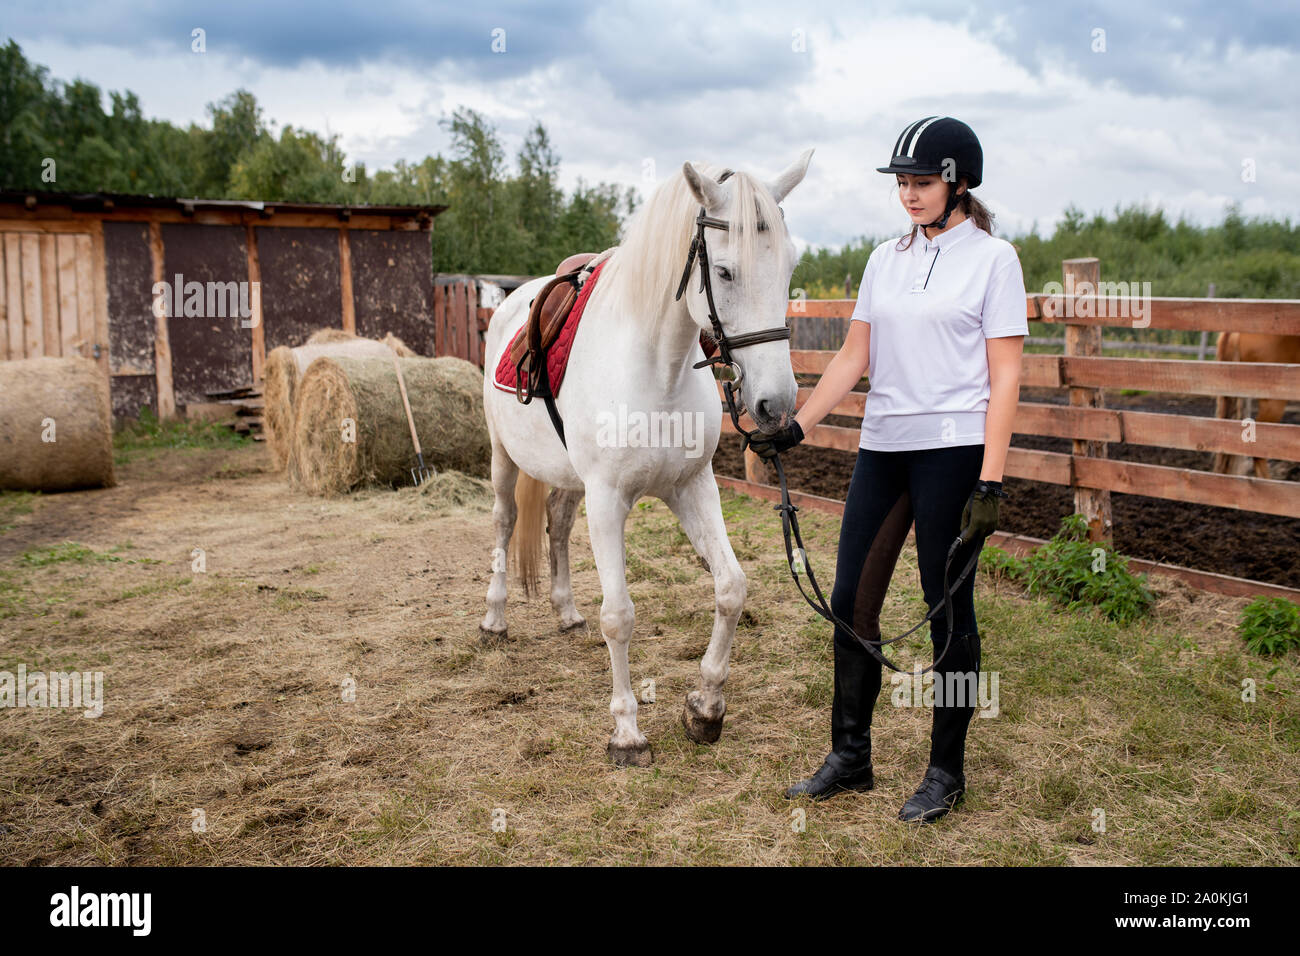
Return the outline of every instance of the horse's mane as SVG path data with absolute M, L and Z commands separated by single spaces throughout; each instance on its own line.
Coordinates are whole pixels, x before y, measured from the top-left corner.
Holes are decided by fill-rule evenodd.
M 696 228 L 695 219 L 699 206 L 681 170 L 662 183 L 626 224 L 623 239 L 603 270 L 600 285 L 605 285 L 610 310 L 626 316 L 648 317 L 654 324 L 670 309 Z M 738 242 L 736 272 L 744 274 L 752 269 L 756 255 L 754 237 L 760 221 L 767 227 L 784 228 L 782 214 L 763 182 L 748 172 L 734 172 L 721 186 L 732 191 L 729 212 L 731 242 Z M 702 175 L 717 180 L 727 167 L 694 161 L 693 166 Z M 709 229 L 709 246 L 715 249 L 727 240 L 728 234 Z M 698 264 L 692 274 L 694 282 L 698 282 Z

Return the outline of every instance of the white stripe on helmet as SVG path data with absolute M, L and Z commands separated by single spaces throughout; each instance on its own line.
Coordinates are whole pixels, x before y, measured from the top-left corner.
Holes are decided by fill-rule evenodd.
M 943 117 L 931 117 L 920 123 L 919 128 L 915 129 L 907 148 L 906 155 L 913 158 L 914 151 L 921 135 L 929 125 Z
M 902 155 L 902 151 L 903 145 L 910 133 L 925 120 L 923 119 L 914 122 L 904 129 L 896 142 L 892 155 L 897 156 Z

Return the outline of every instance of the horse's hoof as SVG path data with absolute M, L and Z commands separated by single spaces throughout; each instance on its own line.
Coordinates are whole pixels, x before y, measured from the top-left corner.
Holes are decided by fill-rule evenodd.
M 611 762 L 618 766 L 627 766 L 648 767 L 652 764 L 653 758 L 652 749 L 648 741 L 638 745 L 616 745 L 611 741 L 607 746 L 607 755 Z
M 687 697 L 681 718 L 687 737 L 694 742 L 700 744 L 711 744 L 719 741 L 722 731 L 726 709 L 725 701 L 720 703 L 715 713 L 706 713 L 697 708 L 693 700 L 694 692 Z
M 579 617 L 577 620 L 568 622 L 561 622 L 559 629 L 560 633 L 565 633 L 579 629 L 584 629 L 587 623 L 585 618 Z
M 504 628 L 499 631 L 492 631 L 480 625 L 479 631 L 480 637 L 480 643 L 485 646 L 496 646 L 508 642 L 508 629 Z

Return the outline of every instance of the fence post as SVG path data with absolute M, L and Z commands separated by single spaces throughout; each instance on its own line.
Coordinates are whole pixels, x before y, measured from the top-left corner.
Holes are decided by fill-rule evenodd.
M 1202 330 L 1200 334 L 1198 360 L 1204 361 L 1207 353 L 1209 330 Z M 1207 297 L 1213 299 L 1216 295 L 1216 285 L 1213 281 L 1208 284 Z
M 1074 509 L 1087 518 L 1090 539 L 1096 541 L 1110 541 L 1112 532 L 1112 511 L 1109 491 L 1076 487 L 1074 491 Z M 1099 292 L 1099 258 L 1064 259 L 1062 266 L 1065 288 L 1074 290 L 1074 295 L 1096 296 Z M 1064 354 L 1067 358 L 1100 356 L 1102 351 L 1102 326 L 1069 323 L 1071 312 L 1067 311 Z M 1105 407 L 1101 388 L 1069 386 L 1069 404 L 1074 407 L 1097 408 Z M 1106 442 L 1072 439 L 1072 451 L 1075 456 L 1108 458 Z M 1066 307 L 1072 310 L 1074 303 L 1067 298 Z

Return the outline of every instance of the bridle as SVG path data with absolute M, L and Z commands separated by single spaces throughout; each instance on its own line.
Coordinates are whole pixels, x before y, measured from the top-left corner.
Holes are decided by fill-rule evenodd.
M 696 218 L 696 233 L 691 243 L 686 264 L 674 298 L 679 301 L 686 288 L 693 266 L 698 258 L 701 275 L 701 291 L 705 292 L 713 335 L 718 347 L 718 353 L 692 365 L 697 369 L 714 365 L 714 378 L 722 382 L 733 423 L 742 434 L 746 434 L 739 422 L 739 414 L 734 393 L 742 378 L 742 370 L 730 354 L 737 349 L 766 342 L 791 339 L 791 330 L 788 325 L 729 337 L 721 325 L 714 303 L 705 230 L 710 227 L 729 231 L 729 221 L 707 215 L 705 208 L 701 206 Z M 734 173 L 727 168 L 716 181 L 721 184 Z M 761 221 L 757 228 L 761 232 L 768 227 Z
M 798 507 L 791 502 L 780 455 L 771 458 L 777 473 L 782 502 L 773 508 L 780 512 L 787 560 L 794 581 L 808 604 L 823 618 L 852 636 L 883 665 L 896 672 L 922 674 L 935 670 L 949 651 L 954 633 L 952 596 L 976 566 L 982 548 L 976 548 L 955 582 L 949 585 L 950 568 L 956 555 L 966 541 L 960 533 L 950 547 L 944 564 L 944 593 L 941 602 L 933 607 L 921 621 L 904 633 L 888 640 L 871 640 L 858 635 L 854 629 L 835 614 L 820 587 L 807 557 L 796 514 Z M 718 317 L 713 298 L 705 232 L 706 228 L 730 229 L 729 221 L 708 216 L 702 205 L 696 217 L 696 230 L 675 298 L 681 299 L 697 257 L 700 265 L 701 289 L 706 295 L 713 335 L 719 349 L 716 354 L 693 365 L 697 369 L 714 365 L 714 377 L 722 382 L 727 405 L 735 428 L 747 446 L 757 432 L 742 428 L 735 394 L 743 373 L 731 356 L 733 350 L 760 343 L 791 338 L 791 329 L 787 326 L 734 336 L 727 336 Z M 929 667 L 907 672 L 884 657 L 882 648 L 907 638 L 932 619 L 942 608 L 944 612 L 948 633 L 943 650 Z M 816 600 L 805 589 L 800 577 L 801 571 L 806 574 Z M 729 168 L 717 180 L 720 184 L 734 173 Z M 767 227 L 761 222 L 759 231 Z

